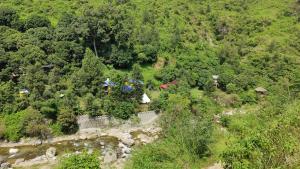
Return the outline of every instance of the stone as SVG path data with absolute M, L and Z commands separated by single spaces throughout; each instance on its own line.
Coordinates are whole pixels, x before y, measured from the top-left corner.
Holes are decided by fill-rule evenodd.
M 2 163 L 0 167 L 0 169 L 9 169 L 11 166 L 11 164 L 7 162 L 3 163 Z
M 52 158 L 56 156 L 56 148 L 55 147 L 51 147 L 47 149 L 46 152 L 46 157 L 48 158 Z
M 100 143 L 101 146 L 104 146 L 105 144 L 102 140 Z
M 19 152 L 19 149 L 15 148 L 10 148 L 9 150 L 9 154 L 15 154 Z
M 47 159 L 46 155 L 41 155 L 43 156 L 39 156 L 29 161 L 34 162 L 38 162 L 42 161 L 47 160 Z
M 123 138 L 122 141 L 124 144 L 130 147 L 134 145 L 134 140 L 130 138 Z
M 36 140 L 35 142 L 34 140 L 34 145 L 41 145 L 42 144 L 42 140 Z
M 126 147 L 122 148 L 122 153 L 125 154 L 130 154 L 131 153 L 131 149 L 129 147 Z
M 81 145 L 78 143 L 74 143 L 73 144 L 75 147 L 79 147 Z
M 0 166 L 3 162 L 4 164 L 5 158 L 4 157 L 0 155 Z
M 104 158 L 104 163 L 107 163 L 105 164 L 110 163 L 111 163 L 117 160 L 117 155 L 115 151 L 109 151 L 105 153 Z
M 15 162 L 15 165 L 17 165 L 25 161 L 25 159 L 23 158 L 19 158 L 21 159 L 17 159 Z
M 119 142 L 118 147 L 123 148 L 127 146 L 121 142 Z
M 88 154 L 92 154 L 93 153 L 93 149 L 91 148 L 89 148 L 87 152 Z
M 153 140 L 154 139 L 144 134 L 139 134 L 138 137 L 141 141 L 141 142 L 146 143 L 151 143 Z

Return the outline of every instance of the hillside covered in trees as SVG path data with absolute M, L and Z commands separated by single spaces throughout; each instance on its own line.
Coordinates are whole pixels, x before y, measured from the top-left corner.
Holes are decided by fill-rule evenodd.
M 169 169 L 194 168 L 201 168 L 220 161 L 224 168 L 297 168 L 300 164 L 300 113 L 300 2 L 295 0 L 140 0 L 54 0 L 41 3 L 39 0 L 1 0 L 0 5 L 0 140 L 18 141 L 23 137 L 37 137 L 44 139 L 49 137 L 75 133 L 77 131 L 76 116 L 86 114 L 93 116 L 107 115 L 121 119 L 129 119 L 145 108 L 140 102 L 144 93 L 148 93 L 152 101 L 146 108 L 161 113 L 160 125 L 163 130 L 158 141 L 135 150 L 126 168 L 142 169 L 163 168 Z M 166 88 L 161 89 L 160 84 L 168 84 Z

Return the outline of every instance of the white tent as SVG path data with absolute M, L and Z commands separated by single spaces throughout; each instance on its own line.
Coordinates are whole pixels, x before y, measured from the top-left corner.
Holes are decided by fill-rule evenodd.
M 151 100 L 150 99 L 147 95 L 147 94 L 144 93 L 142 97 L 141 103 L 147 104 L 145 103 L 150 103 Z

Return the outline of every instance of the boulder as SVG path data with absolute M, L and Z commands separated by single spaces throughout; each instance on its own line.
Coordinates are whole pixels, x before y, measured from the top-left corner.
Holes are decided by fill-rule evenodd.
M 46 153 L 46 157 L 49 158 L 54 158 L 56 155 L 56 148 L 55 147 L 51 147 L 47 149 Z
M 105 153 L 104 157 L 104 161 L 103 162 L 107 164 L 107 163 L 111 163 L 117 160 L 117 155 L 115 151 L 109 151 Z
M 15 148 L 10 148 L 9 150 L 9 154 L 15 154 L 19 152 L 19 149 Z
M 3 162 L 4 164 L 5 158 L 4 157 L 0 155 L 0 166 Z
M 122 143 L 130 147 L 134 145 L 134 140 L 130 138 L 124 138 L 120 141 L 122 141 Z
M 138 137 L 139 138 L 141 142 L 146 143 L 151 143 L 153 140 L 153 138 L 148 136 L 144 134 L 139 134 Z
M 42 140 L 38 140 L 40 139 L 34 141 L 34 145 L 41 145 L 42 144 Z
M 131 152 L 131 148 L 127 147 L 123 147 L 122 149 L 122 153 L 125 154 L 130 154 Z
M 11 166 L 11 164 L 7 162 L 3 163 L 2 163 L 0 167 L 0 169 L 9 169 Z
M 25 159 L 23 158 L 19 158 L 21 159 L 17 159 L 15 162 L 15 165 L 17 165 L 25 161 Z
M 95 151 L 91 148 L 89 148 L 87 152 L 89 154 L 91 154 Z
M 46 155 L 41 155 L 43 156 L 39 156 L 35 158 L 30 160 L 30 162 L 34 162 L 33 163 L 44 161 L 48 159 L 47 158 Z

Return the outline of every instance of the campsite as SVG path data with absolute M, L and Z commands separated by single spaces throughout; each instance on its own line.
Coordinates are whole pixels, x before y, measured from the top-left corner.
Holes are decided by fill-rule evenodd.
M 291 169 L 300 167 L 300 4 L 300 0 L 47 0 L 0 0 L 0 169 L 168 169 Z

